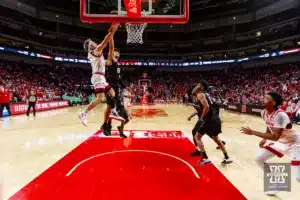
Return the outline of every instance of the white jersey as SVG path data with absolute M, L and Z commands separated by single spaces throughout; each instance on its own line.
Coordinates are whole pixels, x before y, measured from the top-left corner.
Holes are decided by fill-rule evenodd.
M 268 114 L 266 110 L 262 110 L 261 114 L 266 124 L 271 132 L 273 132 L 274 128 L 284 128 L 283 132 L 280 137 L 278 141 L 278 142 L 289 145 L 289 146 L 298 143 L 296 144 L 300 144 L 300 133 L 297 133 L 297 131 L 292 129 L 286 129 L 287 125 L 291 122 L 288 116 L 284 111 L 279 109 L 279 110 L 274 111 L 272 114 Z
M 95 56 L 93 51 L 90 51 L 88 54 L 88 59 L 90 62 L 92 67 L 92 71 L 93 75 L 95 73 L 102 73 L 104 76 L 105 72 L 105 66 L 106 68 L 105 63 L 106 65 L 105 60 L 103 54 L 100 56 Z

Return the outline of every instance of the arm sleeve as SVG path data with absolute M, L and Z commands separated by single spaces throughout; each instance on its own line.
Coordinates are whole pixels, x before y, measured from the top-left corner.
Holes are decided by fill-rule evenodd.
M 290 122 L 290 120 L 287 114 L 283 112 L 279 112 L 281 113 L 278 113 L 274 120 L 275 120 L 275 122 L 274 127 L 277 128 L 286 128 L 286 127 Z

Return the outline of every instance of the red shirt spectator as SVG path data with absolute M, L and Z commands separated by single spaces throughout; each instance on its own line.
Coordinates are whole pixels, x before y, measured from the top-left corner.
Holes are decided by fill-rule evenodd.
M 284 100 L 283 105 L 282 104 L 279 108 L 284 111 L 287 109 L 288 105 L 286 101 L 285 102 Z

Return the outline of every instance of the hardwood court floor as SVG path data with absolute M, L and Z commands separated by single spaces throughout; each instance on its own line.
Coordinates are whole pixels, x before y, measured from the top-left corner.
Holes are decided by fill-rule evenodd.
M 82 107 L 68 108 L 59 110 L 40 112 L 35 120 L 31 117 L 30 119 L 23 115 L 6 118 L 0 122 L 0 184 L 2 184 L 3 198 L 7 199 L 40 174 L 55 163 L 98 130 L 103 119 L 104 106 L 100 106 L 88 115 L 88 127 L 83 127 L 77 119 L 77 113 Z M 254 200 L 274 199 L 295 200 L 300 198 L 300 187 L 292 177 L 292 192 L 280 192 L 277 197 L 268 197 L 263 194 L 263 174 L 253 161 L 253 158 L 258 150 L 258 143 L 259 139 L 253 136 L 245 136 L 240 134 L 239 129 L 242 126 L 248 126 L 256 130 L 265 131 L 265 126 L 263 122 L 260 118 L 247 115 L 243 115 L 222 111 L 221 115 L 223 122 L 223 133 L 221 137 L 227 142 L 226 146 L 230 156 L 234 159 L 234 163 L 225 167 L 220 164 L 223 156 L 220 151 L 215 149 L 216 145 L 206 136 L 205 139 L 208 155 L 216 166 L 228 179 L 236 188 L 244 194 L 247 199 Z M 190 137 L 196 118 L 189 122 L 187 118 L 194 110 L 192 108 L 181 105 L 157 105 L 153 106 L 133 106 L 133 112 L 134 118 L 128 125 L 126 129 L 131 130 L 181 130 L 186 136 Z M 288 162 L 287 158 L 281 159 L 275 158 L 270 161 L 279 162 Z M 299 127 L 295 128 L 300 131 Z

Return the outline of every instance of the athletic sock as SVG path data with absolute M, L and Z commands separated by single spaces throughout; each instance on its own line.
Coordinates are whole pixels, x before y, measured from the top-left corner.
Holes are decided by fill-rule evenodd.
M 230 158 L 229 157 L 227 153 L 224 153 L 225 160 L 226 159 Z
M 207 152 L 202 152 L 202 158 L 204 159 L 208 159 L 208 157 L 206 153 Z

